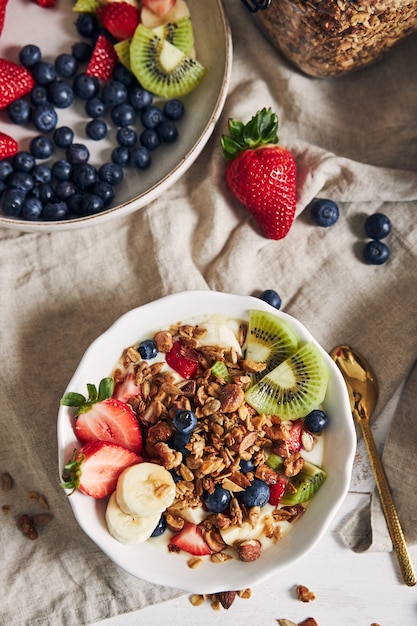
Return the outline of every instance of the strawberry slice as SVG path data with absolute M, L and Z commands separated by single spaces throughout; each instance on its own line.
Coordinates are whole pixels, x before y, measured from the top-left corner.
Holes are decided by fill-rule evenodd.
M 10 157 L 14 155 L 18 152 L 18 144 L 16 140 L 10 136 L 0 131 L 0 160 Z
M 279 503 L 284 493 L 288 483 L 288 478 L 283 475 L 279 475 L 279 478 L 277 482 L 269 485 L 270 494 L 269 499 L 269 504 L 276 507 Z
M 110 80 L 114 68 L 118 62 L 118 57 L 113 45 L 105 35 L 101 34 L 97 39 L 96 43 L 93 50 L 86 70 L 86 74 L 103 80 Z M 106 5 L 110 7 L 114 5 Z
M 156 15 L 160 17 L 164 17 L 176 4 L 176 0 L 142 0 L 142 5 L 148 9 Z
M 55 6 L 56 4 L 56 0 L 35 0 L 36 4 L 43 8 L 51 8 Z
M 138 454 L 142 454 L 142 437 L 139 425 L 135 414 L 129 405 L 116 399 L 112 398 L 100 402 L 94 403 L 89 411 L 81 414 L 77 417 L 75 425 L 75 432 L 78 439 L 83 443 L 90 441 L 100 440 L 112 442 L 120 445 Z
M 1 35 L 4 25 L 4 24 L 6 13 L 6 8 L 8 1 L 9 0 L 0 0 L 0 33 Z
M 180 549 L 190 554 L 197 556 L 202 556 L 211 554 L 211 551 L 204 539 L 200 527 L 192 523 L 186 523 L 181 531 L 174 535 L 170 541 L 171 544 Z
M 61 486 L 67 489 L 77 490 L 99 500 L 109 495 L 115 490 L 118 478 L 124 469 L 143 460 L 140 456 L 120 445 L 104 441 L 91 441 L 84 445 L 80 450 L 75 450 L 72 459 L 65 467 L 65 481 Z
M 116 383 L 114 388 L 113 397 L 125 403 L 129 403 L 133 399 L 139 394 L 141 389 L 139 385 L 136 384 L 136 378 L 134 374 L 128 372 L 124 378 Z
M 102 5 L 97 9 L 97 14 L 103 25 L 118 41 L 122 41 L 132 38 L 135 31 L 140 22 L 140 12 L 138 8 L 127 2 L 120 1 Z
M 0 58 L 0 110 L 6 107 L 12 102 L 30 92 L 34 86 L 35 82 L 31 74 L 28 69 L 4 58 Z
M 195 378 L 199 366 L 198 355 L 196 351 L 187 347 L 181 340 L 176 340 L 173 345 L 170 352 L 166 353 L 166 361 L 168 365 L 186 379 Z

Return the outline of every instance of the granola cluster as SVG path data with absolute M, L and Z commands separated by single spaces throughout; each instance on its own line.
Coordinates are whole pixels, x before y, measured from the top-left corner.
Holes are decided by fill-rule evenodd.
M 406 1 L 396 0 L 273 0 L 267 11 L 259 12 L 259 20 L 262 28 L 268 37 L 286 57 L 307 74 L 315 77 L 334 76 L 359 69 L 377 60 L 392 48 L 392 46 L 417 30 L 417 2 L 413 0 Z
M 258 507 L 246 508 L 238 501 L 237 494 L 249 486 L 255 476 L 270 485 L 277 481 L 277 473 L 264 463 L 272 450 L 284 458 L 284 471 L 287 476 L 294 476 L 302 469 L 304 461 L 299 452 L 291 453 L 287 446 L 290 424 L 275 416 L 260 415 L 245 402 L 244 394 L 251 381 L 250 373 L 259 370 L 264 366 L 243 358 L 234 347 L 206 346 L 202 341 L 207 331 L 202 326 L 178 325 L 157 333 L 154 338 L 159 351 L 165 353 L 171 350 L 174 341 L 180 339 L 184 356 L 199 361 L 198 377 L 188 380 L 181 380 L 165 366 L 165 360 L 151 364 L 142 359 L 135 348 L 127 349 L 122 358 L 122 366 L 112 373 L 116 382 L 124 377 L 127 372 L 133 373 L 140 391 L 130 402 L 145 430 L 145 453 L 149 460 L 154 461 L 177 474 L 175 502 L 166 510 L 167 525 L 172 531 L 180 531 L 186 522 L 185 511 L 203 507 L 203 493 L 213 493 L 218 483 L 233 495 L 227 513 L 208 514 L 201 525 L 204 538 L 211 550 L 213 562 L 222 562 L 232 557 L 224 552 L 227 547 L 220 532 L 230 526 L 240 526 L 248 522 L 253 528 L 259 521 L 262 510 Z M 274 541 L 279 541 L 282 535 L 280 521 L 294 522 L 304 511 L 303 505 L 277 507 L 263 517 L 264 535 Z M 175 431 L 173 420 L 178 410 L 191 410 L 199 420 L 183 453 L 170 445 Z M 254 561 L 261 555 L 262 546 L 258 540 L 245 540 L 236 547 L 238 558 L 243 561 Z M 228 380 L 212 373 L 212 365 L 221 361 L 227 366 Z M 243 347 L 248 324 L 241 322 L 238 335 L 239 344 Z M 241 460 L 252 461 L 255 469 L 247 473 L 241 472 Z M 306 438 L 303 444 L 308 450 L 314 446 L 314 437 L 305 432 Z M 191 559 L 189 567 L 198 567 L 202 559 Z

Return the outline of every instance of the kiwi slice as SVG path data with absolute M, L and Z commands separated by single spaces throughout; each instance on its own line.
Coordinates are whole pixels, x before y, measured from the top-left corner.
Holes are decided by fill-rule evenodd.
M 258 363 L 265 363 L 266 367 L 260 372 L 250 373 L 252 384 L 259 380 L 297 350 L 299 343 L 298 336 L 289 324 L 283 319 L 269 312 L 258 310 L 250 310 L 249 315 L 249 322 L 247 338 L 246 357 Z
M 159 38 L 168 42 L 183 52 L 187 55 L 192 55 L 194 46 L 194 37 L 192 23 L 190 16 L 185 16 L 177 21 L 166 23 L 157 27 L 152 30 Z
M 127 69 L 131 70 L 130 61 L 130 46 L 131 40 L 123 40 L 114 44 L 114 48 L 120 63 L 124 65 Z
M 220 378 L 224 380 L 226 382 L 230 382 L 231 379 L 230 376 L 228 369 L 226 365 L 223 361 L 215 361 L 215 362 L 211 367 L 210 369 L 212 374 L 215 378 Z
M 197 60 L 190 57 L 167 41 L 160 38 L 156 33 L 140 24 L 137 28 L 132 39 L 130 49 L 130 56 L 131 70 L 143 87 L 149 91 L 163 98 L 182 97 L 191 91 L 199 84 L 205 73 L 205 69 Z
M 293 493 L 285 492 L 281 500 L 281 504 L 286 505 L 291 505 L 306 502 L 311 499 L 322 485 L 327 476 L 326 472 L 322 469 L 308 461 L 305 460 L 303 468 L 296 476 L 291 479 L 291 483 L 297 490 Z
M 246 402 L 261 414 L 276 415 L 285 420 L 295 419 L 304 417 L 312 410 L 322 403 L 326 393 L 329 376 L 329 371 L 323 356 L 318 348 L 312 341 L 305 344 L 296 352 L 263 377 L 246 391 L 245 396 Z

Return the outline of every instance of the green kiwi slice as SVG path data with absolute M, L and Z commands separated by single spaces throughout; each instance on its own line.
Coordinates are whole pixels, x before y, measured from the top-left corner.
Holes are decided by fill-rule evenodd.
M 249 358 L 257 363 L 265 363 L 266 367 L 262 372 L 258 372 L 250 373 L 252 384 L 258 381 L 267 373 L 273 369 L 297 350 L 299 344 L 299 340 L 297 335 L 290 325 L 283 319 L 267 311 L 255 310 L 249 310 L 249 321 L 246 350 L 246 358 Z
M 312 498 L 321 486 L 327 477 L 326 472 L 322 469 L 308 461 L 305 460 L 303 468 L 296 476 L 291 479 L 291 483 L 297 490 L 293 493 L 285 492 L 281 500 L 281 504 L 286 505 L 300 504 L 301 503 L 306 502 Z
M 329 371 L 323 356 L 318 348 L 312 341 L 305 344 L 296 352 L 263 377 L 246 391 L 245 396 L 246 402 L 261 414 L 276 415 L 285 421 L 304 417 L 312 410 L 321 404 L 325 397 L 329 376 Z
M 194 37 L 192 23 L 190 16 L 186 16 L 176 21 L 167 23 L 152 29 L 155 34 L 163 40 L 167 41 L 172 45 L 184 52 L 187 55 L 192 55 L 194 46 Z
M 142 87 L 163 98 L 182 97 L 191 91 L 199 84 L 205 73 L 205 69 L 197 60 L 190 57 L 167 41 L 159 37 L 156 33 L 140 24 L 137 28 L 132 39 L 130 47 L 130 58 L 131 70 L 138 80 Z

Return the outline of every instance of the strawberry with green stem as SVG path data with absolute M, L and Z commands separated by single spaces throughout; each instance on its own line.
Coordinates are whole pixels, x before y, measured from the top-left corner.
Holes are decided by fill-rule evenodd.
M 295 217 L 296 201 L 296 162 L 290 151 L 278 144 L 278 119 L 276 114 L 265 108 L 260 111 L 246 124 L 234 119 L 229 120 L 229 135 L 223 135 L 221 142 L 224 157 L 228 161 L 226 169 L 226 181 L 232 193 L 251 213 L 267 237 L 276 240 L 284 238 L 288 233 Z

